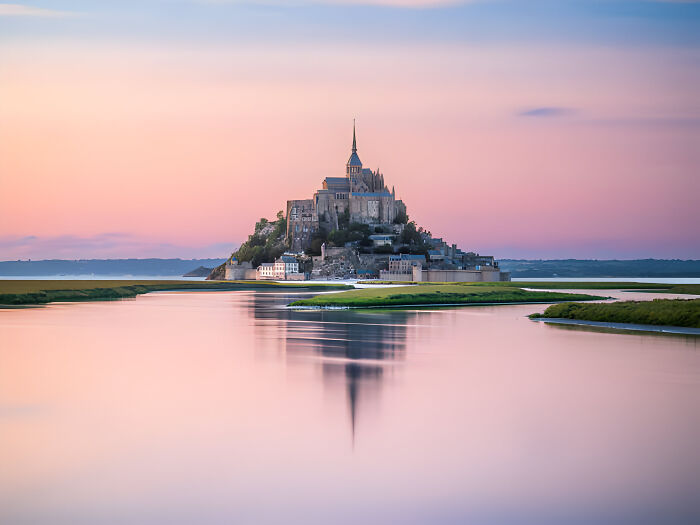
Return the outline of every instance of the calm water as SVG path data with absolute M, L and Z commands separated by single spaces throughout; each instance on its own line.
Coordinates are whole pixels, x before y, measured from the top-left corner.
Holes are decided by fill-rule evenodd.
M 186 277 L 178 275 L 143 275 L 121 274 L 71 274 L 57 275 L 53 274 L 51 275 L 16 275 L 6 276 L 0 275 L 0 279 L 5 280 L 171 280 L 204 281 L 206 277 Z
M 615 277 L 611 278 L 605 277 L 558 277 L 554 278 L 513 278 L 512 280 L 518 282 L 608 282 L 624 282 L 647 283 L 685 284 L 700 284 L 700 278 L 690 277 Z
M 0 310 L 0 524 L 431 523 L 690 523 L 700 518 L 700 337 L 610 333 L 531 322 L 524 316 L 543 307 L 531 305 L 390 311 L 290 311 L 280 307 L 297 295 L 256 292 L 155 293 L 125 301 L 50 305 L 43 308 Z

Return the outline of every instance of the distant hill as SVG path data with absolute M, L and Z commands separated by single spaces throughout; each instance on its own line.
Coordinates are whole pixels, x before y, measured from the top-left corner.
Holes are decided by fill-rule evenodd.
M 517 278 L 578 277 L 700 277 L 700 260 L 672 260 L 650 259 L 628 260 L 585 260 L 573 259 L 551 260 L 525 260 L 503 259 L 499 261 L 502 271 L 511 271 L 511 276 Z M 168 276 L 179 277 L 200 267 L 215 268 L 224 263 L 226 259 L 153 259 L 103 259 L 69 260 L 7 261 L 0 261 L 0 277 L 83 275 L 108 276 L 122 275 L 149 276 Z
M 498 263 L 503 271 L 510 271 L 513 278 L 587 277 L 700 277 L 700 260 L 673 260 L 651 259 L 623 260 L 580 260 L 576 259 L 554 260 L 524 260 L 502 259 Z
M 209 267 L 199 266 L 199 267 L 189 272 L 184 274 L 183 277 L 205 277 L 209 275 L 214 268 Z
M 95 275 L 104 276 L 125 275 L 148 276 L 169 276 L 178 277 L 199 267 L 213 268 L 224 262 L 225 258 L 217 259 L 102 259 L 68 260 L 6 261 L 0 261 L 0 276 L 15 277 L 28 276 Z

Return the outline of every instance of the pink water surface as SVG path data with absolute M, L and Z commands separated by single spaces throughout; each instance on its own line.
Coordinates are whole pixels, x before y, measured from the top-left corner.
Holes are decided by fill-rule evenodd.
M 50 305 L 40 308 L 0 310 L 0 524 L 315 523 L 689 523 L 700 518 L 700 337 L 608 332 L 534 323 L 525 315 L 544 308 L 540 305 L 498 306 L 382 311 L 291 311 L 283 308 L 293 295 L 255 292 L 153 293 L 132 300 Z

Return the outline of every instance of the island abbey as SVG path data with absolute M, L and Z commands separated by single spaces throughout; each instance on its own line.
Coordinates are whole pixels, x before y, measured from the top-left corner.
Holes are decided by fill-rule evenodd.
M 494 257 L 464 251 L 408 221 L 407 209 L 403 201 L 398 200 L 393 186 L 390 191 L 381 172 L 364 168 L 358 154 L 356 131 L 353 123 L 352 149 L 342 177 L 326 177 L 310 199 L 287 200 L 286 227 L 281 212 L 276 223 L 263 219 L 257 223 L 255 233 L 226 263 L 221 275 L 210 278 L 296 280 L 309 279 L 374 277 L 394 281 L 465 282 L 509 280 L 509 274 L 501 271 Z
M 364 167 L 357 152 L 357 144 L 355 127 L 353 123 L 352 151 L 345 168 L 345 175 L 341 177 L 327 177 L 323 180 L 322 188 L 316 191 L 311 199 L 291 200 L 287 201 L 287 242 L 291 252 L 301 252 L 309 248 L 314 235 L 321 230 L 329 231 L 341 229 L 351 223 L 357 223 L 378 226 L 393 224 L 397 216 L 406 216 L 406 207 L 402 201 L 396 199 L 394 187 L 390 191 L 385 183 L 383 174 Z

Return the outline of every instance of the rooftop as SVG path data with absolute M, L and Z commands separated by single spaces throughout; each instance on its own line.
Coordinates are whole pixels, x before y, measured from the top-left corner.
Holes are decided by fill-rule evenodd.
M 380 197 L 389 197 L 392 195 L 388 192 L 353 192 L 352 191 L 351 196 L 355 196 Z
M 421 260 L 425 261 L 425 256 L 420 254 L 401 254 L 397 255 L 394 255 L 390 256 L 390 260 Z
M 328 184 L 344 184 L 348 181 L 347 177 L 326 177 L 325 180 Z
M 361 161 L 359 157 L 356 152 L 353 152 L 350 157 L 347 163 L 347 166 L 356 167 L 361 167 L 362 165 Z

